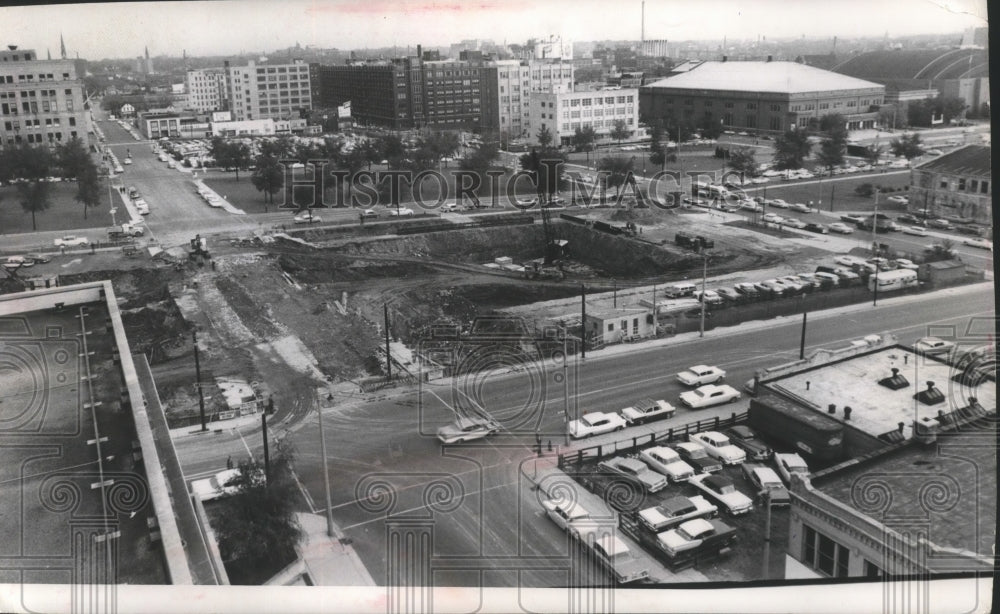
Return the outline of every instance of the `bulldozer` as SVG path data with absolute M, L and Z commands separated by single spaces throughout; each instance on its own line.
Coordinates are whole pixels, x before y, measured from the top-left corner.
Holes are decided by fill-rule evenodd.
M 188 255 L 189 260 L 200 263 L 205 260 L 209 260 L 211 256 L 207 248 L 207 239 L 202 237 L 198 233 L 196 237 L 190 240 L 190 251 Z

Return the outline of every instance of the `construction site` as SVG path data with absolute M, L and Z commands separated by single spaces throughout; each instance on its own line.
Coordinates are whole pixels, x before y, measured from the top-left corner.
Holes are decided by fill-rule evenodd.
M 449 324 L 465 330 L 477 316 L 515 312 L 539 326 L 552 319 L 543 306 L 554 301 L 573 301 L 576 306 L 583 291 L 594 310 L 634 302 L 645 287 L 701 277 L 704 255 L 675 245 L 672 238 L 679 227 L 707 233 L 698 217 L 676 212 L 604 209 L 563 216 L 544 210 L 533 214 L 503 213 L 463 218 L 463 223 L 422 216 L 411 220 L 317 227 L 227 241 L 194 238 L 190 245 L 159 251 L 153 259 L 129 259 L 98 253 L 84 263 L 97 270 L 60 276 L 60 285 L 109 278 L 123 301 L 122 313 L 132 347 L 145 353 L 152 365 L 164 405 L 173 425 L 189 424 L 198 413 L 198 393 L 192 369 L 194 333 L 201 353 L 201 382 L 236 380 L 251 383 L 260 400 L 272 399 L 294 413 L 312 408 L 318 385 L 363 391 L 366 380 L 384 380 L 387 320 L 396 377 L 412 376 L 411 350 L 433 325 Z M 790 254 L 809 250 L 767 235 L 711 223 L 716 242 L 709 258 L 713 276 L 780 265 Z M 210 415 L 226 411 L 226 396 L 220 387 L 202 385 Z M 580 321 L 563 322 L 569 335 L 581 334 Z M 14 279 L 6 279 L 6 288 L 15 289 Z

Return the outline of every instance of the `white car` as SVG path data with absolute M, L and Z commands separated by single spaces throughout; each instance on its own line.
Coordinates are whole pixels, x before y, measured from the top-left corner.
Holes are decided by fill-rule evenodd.
M 709 548 L 717 552 L 730 546 L 736 538 L 736 530 L 722 522 L 718 520 L 709 520 L 702 518 L 696 518 L 683 523 L 676 528 L 657 534 L 657 546 L 670 558 L 677 558 L 685 553 L 692 553 L 695 557 L 699 551 L 709 552 Z
M 915 343 L 913 347 L 916 352 L 928 355 L 949 354 L 957 345 L 953 342 L 941 339 L 937 337 L 928 336 L 920 339 Z
M 701 365 L 695 365 L 682 372 L 677 374 L 677 379 L 683 384 L 689 386 L 699 386 L 707 384 L 719 383 L 725 378 L 726 372 L 720 368 L 715 366 Z
M 655 532 L 660 532 L 695 518 L 713 517 L 718 511 L 718 507 L 699 495 L 688 497 L 678 495 L 666 499 L 659 505 L 642 510 L 638 514 L 640 523 L 649 530 Z
M 811 208 L 805 204 L 799 203 L 794 203 L 788 206 L 790 210 L 805 213 L 811 213 Z
M 772 199 L 767 202 L 767 204 L 774 207 L 781 208 L 785 209 L 790 208 L 790 204 L 785 201 L 786 200 L 780 199 Z
M 599 524 L 591 516 L 589 512 L 580 505 L 569 501 L 547 500 L 541 503 L 547 515 L 557 526 L 577 537 L 581 529 L 594 528 Z
M 909 198 L 905 196 L 897 195 L 893 196 L 887 197 L 887 201 L 892 203 L 899 204 L 904 204 L 902 205 L 908 204 Z
M 787 485 L 791 483 L 791 474 L 798 474 L 804 476 L 809 476 L 809 470 L 808 466 L 802 457 L 794 453 L 775 453 L 774 457 L 778 472 Z
M 66 247 L 85 246 L 89 244 L 89 240 L 87 238 L 73 235 L 66 235 L 62 237 L 55 239 L 54 244 L 58 247 Z
M 568 432 L 571 437 L 576 438 L 582 438 L 624 429 L 627 425 L 626 420 L 617 413 L 592 412 L 584 415 L 579 419 L 571 421 L 568 425 Z
M 129 158 L 127 158 L 122 162 L 126 165 L 130 165 L 132 164 L 132 160 L 129 156 Z
M 222 201 L 217 195 L 211 194 L 205 194 L 204 197 L 205 200 L 210 206 L 220 208 L 218 207 L 222 207 Z M 314 220 L 319 221 L 315 216 L 314 215 Z
M 441 206 L 441 212 L 454 212 L 459 211 L 459 206 L 455 203 L 447 203 Z
M 787 227 L 799 229 L 806 229 L 807 223 L 801 220 L 794 218 L 784 218 L 783 224 Z
M 841 222 L 836 222 L 829 224 L 828 229 L 833 232 L 836 232 L 842 234 L 853 234 L 853 229 Z
M 738 401 L 741 397 L 740 392 L 728 385 L 724 385 L 709 384 L 696 389 L 681 393 L 680 399 L 683 404 L 693 409 L 703 408 L 725 403 Z
M 402 208 L 396 209 L 394 208 L 389 210 L 389 216 L 394 217 L 413 216 L 414 212 L 411 208 Z
M 790 504 L 790 496 L 778 474 L 771 468 L 760 464 L 748 463 L 741 467 L 745 477 L 755 488 L 760 497 L 768 496 L 772 505 L 785 506 Z
M 9 256 L 2 266 L 9 270 L 15 270 L 24 267 L 29 267 L 34 265 L 35 261 L 29 258 L 22 256 Z
M 616 457 L 598 463 L 598 467 L 606 471 L 624 476 L 637 482 L 643 486 L 648 493 L 655 493 L 666 487 L 668 483 L 667 478 L 663 475 L 650 469 L 643 461 L 637 459 Z
M 694 468 L 680 458 L 679 454 L 674 450 L 665 446 L 656 446 L 642 451 L 639 456 L 650 468 L 664 475 L 674 482 L 681 482 L 690 479 L 695 473 Z
M 240 473 L 240 469 L 229 469 L 220 472 L 208 478 L 193 481 L 191 485 L 193 491 L 199 498 L 202 502 L 213 500 L 225 496 L 237 493 L 239 488 L 227 484 Z
M 739 202 L 739 208 L 753 212 L 757 212 L 761 210 L 761 208 L 759 204 L 751 200 L 745 200 Z
M 918 270 L 919 266 L 914 263 L 910 260 L 901 258 L 899 258 L 894 261 L 897 268 L 904 269 L 914 270 Z
M 784 218 L 780 216 L 773 213 L 768 213 L 763 216 L 762 220 L 765 222 L 779 224 L 783 222 Z
M 864 259 L 857 257 L 849 255 L 839 255 L 834 258 L 834 262 L 841 265 L 851 267 L 856 264 L 860 265 L 866 262 Z
M 298 215 L 293 218 L 294 223 L 299 224 L 303 224 L 316 223 L 321 222 L 321 218 L 316 215 L 312 215 L 309 213 L 303 213 Z
M 968 246 L 986 249 L 992 251 L 992 242 L 985 239 L 979 238 L 970 238 L 964 240 L 964 244 Z
M 624 408 L 621 412 L 622 417 L 630 424 L 637 424 L 659 419 L 673 416 L 676 410 L 672 405 L 663 400 L 642 399 L 639 402 L 632 406 Z
M 449 444 L 473 441 L 483 438 L 500 431 L 500 424 L 491 419 L 478 417 L 460 417 L 452 424 L 441 427 L 437 432 L 437 436 L 442 443 Z
M 928 236 L 927 231 L 923 227 L 915 226 L 911 226 L 902 228 L 902 233 L 908 235 L 924 237 Z
M 726 465 L 736 465 L 745 462 L 746 458 L 746 454 L 744 450 L 732 444 L 727 436 L 715 431 L 706 431 L 704 432 L 694 433 L 689 436 L 689 441 L 696 443 L 705 448 L 709 455 L 720 460 Z
M 719 503 L 732 515 L 738 515 L 750 512 L 753 508 L 753 500 L 748 496 L 737 490 L 732 480 L 723 475 L 715 474 L 702 474 L 694 477 L 688 482 L 704 493 L 711 499 Z
M 628 546 L 619 536 L 607 533 L 597 538 L 593 544 L 594 555 L 601 563 L 611 571 L 619 584 L 624 584 L 641 580 L 647 578 L 649 574 L 644 562 L 629 550 Z

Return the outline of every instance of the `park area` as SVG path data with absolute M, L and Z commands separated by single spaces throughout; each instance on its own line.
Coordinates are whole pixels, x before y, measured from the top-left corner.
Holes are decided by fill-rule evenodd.
M 96 207 L 90 208 L 85 214 L 83 205 L 75 199 L 77 188 L 76 183 L 71 181 L 51 182 L 50 207 L 35 214 L 37 229 L 32 229 L 32 215 L 21 206 L 17 187 L 8 185 L 0 188 L 0 235 L 26 233 L 34 231 L 65 231 L 92 228 L 103 228 L 112 224 L 106 200 Z M 106 180 L 102 179 L 100 186 L 101 193 L 106 195 L 108 190 Z

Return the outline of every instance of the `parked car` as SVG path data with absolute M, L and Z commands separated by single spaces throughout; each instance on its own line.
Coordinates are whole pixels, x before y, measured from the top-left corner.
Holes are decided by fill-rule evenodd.
M 786 208 L 786 209 L 791 207 L 791 205 L 782 199 L 778 198 L 779 199 L 770 199 L 767 203 L 768 205 L 779 208 Z
M 782 276 L 776 280 L 793 293 L 798 294 L 811 289 L 812 285 L 803 283 L 798 277 L 789 275 L 790 276 Z
M 975 238 L 977 239 L 965 239 L 964 244 L 968 246 L 980 248 L 985 249 L 992 251 L 992 242 L 985 239 Z
M 544 500 L 542 505 L 547 515 L 557 526 L 575 537 L 579 536 L 581 530 L 595 529 L 599 524 L 588 511 L 579 504 L 570 501 L 554 500 Z
M 810 273 L 801 273 L 795 276 L 799 281 L 801 283 L 811 289 L 828 289 L 831 285 L 826 283 L 815 275 Z
M 293 219 L 294 223 L 299 224 L 305 224 L 318 223 L 322 221 L 320 217 L 311 213 L 307 212 L 294 216 Z
M 584 415 L 579 419 L 569 422 L 568 429 L 569 435 L 574 438 L 582 438 L 624 429 L 627 425 L 625 419 L 616 413 L 592 412 Z
M 909 203 L 909 199 L 907 196 L 897 195 L 887 197 L 887 201 L 892 203 L 905 205 Z
M 638 558 L 629 549 L 626 543 L 619 536 L 612 534 L 604 534 L 594 542 L 593 549 L 596 558 L 607 568 L 612 572 L 618 583 L 624 584 L 641 580 L 648 577 L 648 570 L 642 560 Z
M 713 290 L 707 290 L 703 293 L 699 291 L 695 293 L 695 298 L 700 302 L 704 301 L 706 305 L 718 305 L 724 302 L 721 296 Z
M 17 255 L 8 257 L 2 266 L 9 270 L 16 270 L 20 268 L 33 266 L 35 262 L 23 256 Z
M 789 205 L 789 209 L 793 211 L 804 213 L 809 213 L 812 211 L 810 207 L 802 203 L 793 203 Z
M 742 425 L 737 425 L 723 431 L 723 434 L 727 436 L 732 444 L 744 450 L 747 455 L 754 460 L 766 460 L 772 457 L 774 451 L 759 438 L 753 430 L 746 426 Z
M 456 212 L 460 210 L 459 204 L 454 203 L 447 203 L 441 206 L 441 212 Z
M 414 216 L 414 210 L 410 208 L 402 207 L 404 208 L 394 209 L 396 208 L 389 209 L 389 217 L 397 217 Z
M 813 223 L 806 223 L 805 230 L 819 234 L 827 234 L 827 228 L 823 224 Z
M 929 355 L 934 355 L 947 354 L 953 351 L 957 345 L 953 342 L 941 339 L 937 337 L 930 336 L 919 339 L 913 346 L 914 350 L 919 353 Z
M 786 484 L 790 484 L 792 474 L 799 474 L 805 476 L 809 475 L 809 467 L 799 454 L 791 453 L 775 453 L 774 457 L 777 470 L 780 475 Z
M 847 255 L 838 255 L 833 258 L 835 263 L 848 267 L 865 262 L 865 260 L 855 256 Z
M 699 495 L 689 497 L 677 495 L 666 499 L 656 506 L 644 509 L 638 512 L 640 524 L 652 532 L 660 532 L 695 518 L 710 518 L 717 514 L 718 507 Z
M 706 384 L 721 382 L 725 378 L 726 372 L 719 367 L 706 365 L 695 365 L 677 374 L 677 379 L 683 384 L 689 386 L 700 386 Z
M 683 460 L 675 449 L 664 446 L 657 446 L 640 451 L 639 458 L 652 469 L 664 475 L 673 482 L 684 482 L 694 475 L 694 468 Z
M 648 493 L 655 493 L 666 487 L 668 483 L 666 476 L 651 470 L 643 461 L 633 458 L 614 457 L 598 463 L 599 468 L 609 472 L 624 476 L 642 485 Z
M 697 475 L 688 481 L 696 488 L 706 494 L 708 498 L 716 502 L 731 515 L 740 515 L 752 511 L 754 501 L 737 489 L 733 481 L 724 475 Z
M 68 247 L 85 246 L 89 244 L 89 240 L 85 237 L 73 235 L 66 235 L 53 241 L 56 247 Z
M 909 224 L 915 224 L 921 222 L 920 218 L 910 214 L 901 214 L 896 218 L 898 222 L 901 222 Z
M 360 217 L 365 219 L 372 218 L 377 218 L 378 214 L 375 210 L 371 209 L 365 209 L 360 213 Z
M 917 236 L 924 237 L 928 236 L 927 231 L 923 227 L 917 226 L 912 226 L 908 227 L 903 227 L 902 232 L 907 235 Z
M 840 286 L 842 281 L 839 275 L 829 272 L 817 272 L 813 275 L 826 287 L 831 288 Z
M 786 289 L 775 279 L 769 279 L 755 284 L 759 291 L 767 296 L 779 297 L 784 295 Z
M 914 263 L 910 260 L 901 258 L 898 258 L 890 262 L 895 264 L 896 268 L 915 270 L 919 270 L 919 266 Z
M 927 225 L 932 228 L 940 229 L 945 230 L 949 230 L 954 229 L 952 225 L 948 220 L 940 219 L 932 219 L 927 219 Z
M 678 453 L 681 458 L 697 471 L 698 474 L 713 473 L 721 471 L 723 467 L 720 461 L 709 456 L 707 450 L 698 444 L 691 442 L 679 442 L 672 446 Z
M 632 406 L 624 408 L 621 412 L 622 417 L 630 424 L 639 424 L 664 418 L 672 417 L 675 413 L 675 408 L 670 404 L 663 400 L 642 399 L 637 403 Z
M 740 294 L 751 299 L 759 297 L 759 291 L 753 283 L 747 282 L 735 284 L 735 290 Z
M 683 523 L 675 529 L 666 531 L 657 535 L 657 545 L 669 558 L 674 559 L 681 557 L 695 557 L 702 553 L 706 554 L 720 551 L 730 547 L 736 538 L 736 529 L 727 525 L 721 521 L 713 519 L 696 518 Z
M 753 212 L 757 212 L 761 211 L 761 207 L 755 202 L 751 200 L 744 200 L 739 202 L 739 208 L 745 210 Z
M 782 225 L 789 227 L 799 229 L 804 229 L 807 227 L 807 223 L 801 220 L 794 218 L 785 218 Z
M 762 216 L 762 221 L 777 224 L 784 222 L 784 218 L 776 214 L 772 213 L 767 213 Z
M 746 452 L 740 448 L 732 444 L 726 436 L 716 431 L 705 431 L 689 435 L 689 440 L 703 446 L 708 451 L 709 455 L 714 457 L 722 461 L 724 465 L 735 465 L 743 463 L 746 459 Z
M 835 232 L 842 234 L 849 234 L 853 233 L 853 229 L 841 222 L 833 222 L 828 227 L 830 231 Z
M 768 495 L 772 505 L 785 506 L 790 504 L 790 497 L 787 490 L 776 472 L 771 468 L 761 464 L 747 463 L 741 467 L 745 477 L 752 484 L 761 500 Z
M 719 296 L 725 300 L 732 302 L 738 302 L 742 300 L 743 296 L 738 291 L 733 288 L 719 288 L 715 290 Z
M 680 399 L 683 404 L 693 409 L 699 409 L 725 403 L 734 402 L 741 398 L 740 392 L 730 386 L 726 385 L 708 384 L 693 390 L 686 391 L 680 394 Z
M 47 263 L 51 261 L 50 257 L 42 254 L 34 253 L 30 253 L 25 256 L 25 260 L 30 260 L 34 264 L 43 264 Z
M 500 424 L 490 418 L 478 417 L 460 417 L 453 423 L 439 428 L 437 432 L 438 439 L 443 443 L 450 444 L 466 442 L 478 440 L 500 431 Z

